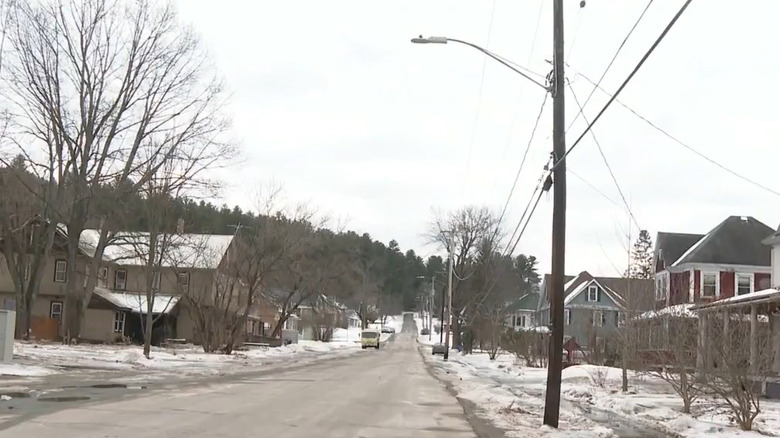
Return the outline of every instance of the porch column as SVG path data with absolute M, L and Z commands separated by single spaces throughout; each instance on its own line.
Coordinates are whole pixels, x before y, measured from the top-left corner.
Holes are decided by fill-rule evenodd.
M 704 368 L 707 361 L 706 353 L 707 335 L 707 312 L 700 312 L 698 319 L 698 338 L 696 356 L 696 362 L 697 368 L 701 369 Z
M 772 339 L 772 352 L 773 356 L 772 371 L 776 373 L 780 374 L 780 315 L 776 314 L 770 314 L 769 318 L 770 322 L 770 326 Z
M 728 354 L 730 345 L 729 322 L 730 324 L 730 313 L 728 309 L 724 309 L 723 316 L 723 338 L 722 342 L 723 354 Z
M 750 363 L 752 372 L 756 372 L 758 365 L 758 339 L 757 306 L 755 305 L 751 305 L 750 322 Z

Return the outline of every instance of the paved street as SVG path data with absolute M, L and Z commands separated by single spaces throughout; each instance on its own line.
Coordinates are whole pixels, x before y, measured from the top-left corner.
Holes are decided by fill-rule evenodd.
M 443 385 L 429 375 L 417 350 L 413 322 L 408 319 L 405 329 L 378 351 L 367 350 L 350 357 L 324 361 L 292 370 L 226 379 L 202 385 L 185 385 L 164 389 L 139 390 L 107 388 L 90 390 L 91 400 L 60 403 L 31 400 L 20 404 L 5 417 L 5 426 L 0 426 L 0 437 L 115 437 L 119 438 L 166 437 L 230 437 L 241 436 L 296 437 L 476 437 L 464 415 L 462 407 Z

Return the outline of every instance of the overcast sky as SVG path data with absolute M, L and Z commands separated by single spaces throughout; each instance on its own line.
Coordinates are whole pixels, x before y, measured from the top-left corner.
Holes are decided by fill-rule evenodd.
M 289 199 L 308 201 L 333 215 L 349 218 L 348 227 L 386 242 L 395 238 L 404 250 L 413 247 L 422 257 L 438 251 L 422 237 L 432 219 L 432 208 L 448 211 L 467 204 L 484 205 L 500 211 L 506 199 L 544 97 L 542 89 L 475 50 L 461 45 L 412 45 L 408 39 L 419 34 L 452 37 L 476 43 L 542 75 L 549 73 L 552 48 L 552 2 L 543 0 L 461 1 L 251 1 L 179 0 L 180 16 L 196 28 L 233 94 L 234 133 L 246 152 L 243 163 L 229 172 L 225 202 L 251 208 L 251 190 L 271 180 L 282 183 Z M 776 55 L 780 1 L 745 1 L 695 0 L 621 96 L 620 100 L 679 139 L 740 174 L 780 191 L 777 164 L 780 125 L 775 107 L 780 93 L 780 61 Z M 593 129 L 641 227 L 650 230 L 705 233 L 729 215 L 751 215 L 774 228 L 780 221 L 780 197 L 736 178 L 675 143 L 615 103 Z M 594 142 L 589 135 L 566 162 L 586 183 L 569 173 L 566 272 L 613 275 L 626 266 L 625 238 L 630 219 Z M 583 10 L 575 0 L 565 0 L 566 73 L 579 100 L 583 103 L 593 87 L 579 74 L 597 80 L 648 1 L 644 0 L 589 0 Z M 684 1 L 654 1 L 601 86 L 614 92 Z M 548 101 L 510 206 L 506 226 L 514 229 L 551 150 L 552 104 Z M 517 250 L 540 258 L 540 271 L 549 272 L 552 195 L 543 197 Z M 608 98 L 598 91 L 584 110 L 591 120 Z M 572 143 L 586 126 L 581 116 L 566 137 Z M 579 111 L 567 88 L 567 121 L 571 121 Z

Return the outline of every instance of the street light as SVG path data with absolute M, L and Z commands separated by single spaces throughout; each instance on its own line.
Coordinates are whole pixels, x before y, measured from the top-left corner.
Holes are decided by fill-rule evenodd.
M 429 342 L 432 338 L 432 319 L 433 305 L 435 290 L 435 277 L 431 277 L 431 288 L 429 301 L 428 318 L 428 330 Z M 417 279 L 428 279 L 428 277 L 422 276 L 418 276 Z
M 493 53 L 488 50 L 477 45 L 469 42 L 457 39 L 444 37 L 432 36 L 427 38 L 420 35 L 419 37 L 413 38 L 410 41 L 415 44 L 446 44 L 449 42 L 453 42 L 465 45 L 475 49 L 481 52 L 519 74 L 545 90 L 545 91 L 550 92 L 553 87 L 542 84 L 508 62 L 502 57 Z

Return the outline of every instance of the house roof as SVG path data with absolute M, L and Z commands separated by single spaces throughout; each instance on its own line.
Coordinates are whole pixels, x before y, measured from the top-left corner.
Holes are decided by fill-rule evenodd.
M 690 248 L 705 236 L 700 234 L 679 233 L 657 232 L 654 254 L 654 266 L 657 266 L 658 260 L 662 260 L 665 266 L 669 266 L 677 260 Z
M 627 306 L 634 310 L 642 311 L 652 309 L 654 302 L 654 281 L 649 279 L 631 279 L 629 284 L 626 278 L 618 277 L 595 277 L 584 271 L 575 276 L 566 276 L 566 283 L 564 288 L 565 304 L 570 303 L 574 297 L 585 289 L 587 285 L 594 281 L 608 294 L 612 297 L 617 304 Z M 546 273 L 539 308 L 546 306 L 546 299 L 550 283 L 550 275 Z M 630 286 L 630 296 L 628 291 Z
M 746 216 L 730 216 L 714 228 L 706 235 L 685 251 L 671 266 L 677 266 L 687 263 L 702 263 L 725 264 L 759 266 L 771 266 L 771 248 L 761 242 L 776 231 L 752 217 Z
M 139 294 L 114 292 L 104 288 L 96 287 L 94 293 L 119 309 L 130 311 L 135 313 L 146 314 L 148 310 L 148 301 L 145 293 Z M 169 295 L 155 294 L 152 307 L 152 314 L 167 314 L 175 307 L 178 302 L 179 298 L 175 296 Z
M 531 292 L 524 295 L 518 299 L 507 306 L 507 311 L 512 312 L 523 310 L 535 311 L 537 309 L 539 298 L 539 294 L 535 292 Z
M 165 244 L 167 248 L 160 265 L 167 267 L 177 267 L 197 269 L 217 269 L 234 237 L 233 235 L 187 234 L 164 235 L 158 239 L 168 239 Z M 125 266 L 141 266 L 146 265 L 145 257 L 148 253 L 150 244 L 150 234 L 145 232 L 121 232 L 116 234 L 113 240 L 104 250 L 103 260 Z M 85 229 L 80 236 L 80 247 L 90 257 L 94 256 L 95 251 L 100 234 L 100 230 L 92 229 Z

